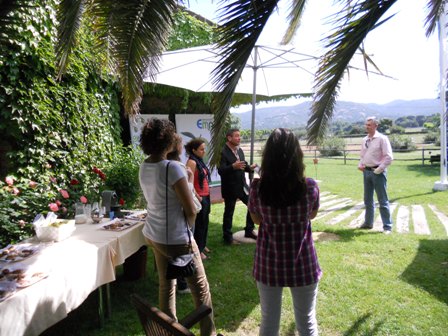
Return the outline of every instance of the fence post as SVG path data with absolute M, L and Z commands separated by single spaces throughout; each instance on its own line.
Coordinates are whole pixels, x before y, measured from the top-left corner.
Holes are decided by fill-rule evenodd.
M 424 154 L 425 149 L 422 147 L 422 165 L 426 164 L 424 163 L 425 159 Z
M 344 148 L 343 152 L 344 158 L 344 165 L 346 165 L 346 154 L 347 156 L 346 151 Z

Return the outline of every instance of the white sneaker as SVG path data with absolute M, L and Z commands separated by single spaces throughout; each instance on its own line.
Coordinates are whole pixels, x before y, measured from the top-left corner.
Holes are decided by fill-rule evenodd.
M 191 293 L 191 291 L 189 287 L 188 287 L 184 289 L 177 289 L 177 293 L 182 294 L 186 294 Z
M 387 230 L 383 231 L 384 234 L 387 235 L 391 234 L 391 230 Z

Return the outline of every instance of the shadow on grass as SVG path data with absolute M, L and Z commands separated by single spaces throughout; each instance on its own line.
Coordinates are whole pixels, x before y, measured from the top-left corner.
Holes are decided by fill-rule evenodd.
M 416 256 L 412 262 L 401 275 L 402 279 L 412 285 L 426 291 L 443 303 L 448 305 L 448 283 L 446 280 L 448 277 L 448 257 L 447 253 L 448 249 L 448 239 L 442 240 L 420 240 L 419 247 Z
M 371 330 L 367 330 L 367 328 L 362 326 L 367 323 L 368 319 L 373 315 L 370 313 L 364 315 L 357 320 L 355 322 L 343 335 L 346 336 L 352 336 L 357 335 L 355 336 L 364 335 L 374 335 L 379 332 L 378 331 L 383 323 L 384 322 L 379 322 L 375 324 Z
M 428 165 L 414 164 L 410 164 L 412 165 L 407 165 L 406 168 L 407 170 L 420 173 L 421 175 L 428 176 L 428 177 L 432 176 L 437 177 L 440 173 L 440 165 Z
M 436 191 L 427 191 L 429 192 L 415 194 L 409 195 L 404 196 L 390 199 L 390 202 L 393 203 L 403 199 L 414 198 L 420 196 L 430 195 L 436 193 Z

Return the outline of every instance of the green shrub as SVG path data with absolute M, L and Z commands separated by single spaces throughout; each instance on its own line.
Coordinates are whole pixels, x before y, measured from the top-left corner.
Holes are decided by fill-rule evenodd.
M 389 136 L 389 139 L 393 150 L 396 150 L 404 152 L 407 151 L 412 151 L 416 149 L 416 146 L 412 138 L 408 136 L 402 135 L 394 135 L 396 134 Z
M 434 143 L 440 142 L 440 133 L 434 132 L 429 132 L 424 136 L 424 140 L 423 140 L 425 144 Z
M 108 165 L 104 169 L 106 176 L 106 185 L 107 189 L 116 191 L 117 195 L 124 203 L 124 207 L 128 209 L 135 208 L 141 208 L 143 205 L 142 201 L 143 197 L 139 183 L 139 167 L 144 158 L 144 154 L 137 148 L 132 146 L 128 147 L 118 147 L 112 155 L 112 159 Z
M 345 142 L 343 138 L 341 138 L 333 136 L 329 136 L 324 139 L 319 147 L 320 154 L 323 156 L 341 156 L 344 154 L 345 146 Z

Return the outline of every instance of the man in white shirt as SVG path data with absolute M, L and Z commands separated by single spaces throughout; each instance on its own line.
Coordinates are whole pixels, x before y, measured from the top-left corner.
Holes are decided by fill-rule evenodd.
M 383 224 L 383 230 L 385 234 L 391 233 L 392 227 L 392 222 L 388 197 L 387 192 L 387 168 L 391 163 L 393 159 L 392 149 L 388 137 L 378 132 L 377 129 L 379 122 L 375 117 L 367 117 L 365 125 L 367 136 L 363 139 L 358 168 L 363 172 L 364 188 L 365 220 L 361 228 L 369 229 L 373 228 L 375 206 L 373 197 L 375 191 L 379 202 L 380 213 Z

